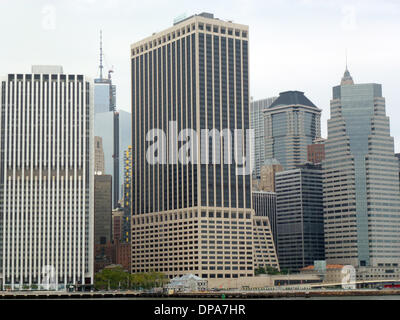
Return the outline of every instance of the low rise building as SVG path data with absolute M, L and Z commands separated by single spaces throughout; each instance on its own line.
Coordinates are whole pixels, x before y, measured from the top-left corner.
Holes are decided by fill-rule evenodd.
M 124 270 L 130 271 L 131 261 L 131 247 L 130 243 L 122 242 L 118 241 L 114 243 L 115 257 L 115 262 L 123 267 Z
M 312 274 L 317 275 L 321 277 L 321 282 L 326 283 L 333 283 L 338 284 L 342 283 L 343 278 L 343 274 L 342 271 L 344 267 L 344 265 L 329 264 L 327 266 L 325 263 L 325 268 L 320 268 L 315 264 L 302 268 L 300 271 L 301 274 L 306 274 L 310 275 Z
M 280 271 L 280 268 L 278 260 L 275 246 L 274 241 L 272 235 L 269 219 L 267 216 L 255 216 L 253 220 L 254 249 L 254 265 L 255 269 L 260 268 L 272 267 Z
M 398 267 L 388 267 L 383 266 L 379 267 L 360 267 L 356 268 L 356 277 L 357 281 L 366 281 L 379 280 L 381 281 L 388 280 L 388 282 L 394 281 L 398 282 L 400 279 L 400 268 Z
M 207 279 L 204 279 L 199 277 L 192 274 L 187 274 L 180 277 L 176 277 L 172 279 L 166 289 L 173 290 L 176 292 L 187 292 L 206 291 L 208 288 L 208 283 Z
M 279 287 L 291 285 L 296 286 L 311 284 L 321 283 L 321 279 L 319 275 L 312 273 L 314 274 L 310 274 L 270 275 L 260 275 L 253 277 L 244 277 L 233 279 L 209 279 L 208 284 L 208 289 L 237 289 L 242 290 L 249 289 L 247 290 L 256 289 L 279 289 Z
M 276 209 L 277 205 L 276 203 L 277 197 L 276 193 L 272 192 L 262 191 L 253 191 L 252 193 L 253 203 L 253 207 L 255 211 L 256 216 L 268 217 L 275 248 L 277 247 L 277 232 Z

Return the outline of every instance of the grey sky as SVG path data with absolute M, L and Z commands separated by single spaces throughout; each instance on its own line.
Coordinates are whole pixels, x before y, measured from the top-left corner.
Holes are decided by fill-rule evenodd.
M 400 0 L 272 0 L 193 1 L 171 0 L 167 1 L 105 0 L 0 0 L 0 23 L 1 27 L 0 74 L 15 72 L 30 72 L 31 64 L 62 64 L 65 72 L 86 74 L 93 77 L 98 76 L 98 53 L 99 29 L 103 30 L 106 70 L 114 65 L 113 79 L 117 87 L 117 101 L 119 109 L 130 110 L 130 72 L 129 49 L 131 43 L 171 26 L 174 18 L 184 13 L 188 15 L 205 11 L 214 13 L 217 18 L 250 25 L 250 94 L 256 99 L 272 96 L 287 90 L 301 90 L 317 105 L 323 109 L 323 135 L 326 136 L 326 121 L 329 117 L 329 104 L 332 86 L 338 84 L 345 68 L 345 52 L 347 47 L 349 69 L 356 82 L 374 82 L 383 84 L 383 91 L 387 104 L 387 113 L 391 119 L 391 131 L 395 139 L 396 151 L 400 152 L 400 96 L 399 92 L 400 68 Z

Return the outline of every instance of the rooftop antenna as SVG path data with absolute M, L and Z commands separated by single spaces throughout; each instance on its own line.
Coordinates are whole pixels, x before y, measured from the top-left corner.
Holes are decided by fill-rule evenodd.
M 100 71 L 100 78 L 102 81 L 103 77 L 103 58 L 102 41 L 102 30 L 100 30 L 100 63 L 99 67 Z
M 348 60 L 347 47 L 345 51 L 346 65 L 346 70 L 348 70 Z
M 111 73 L 114 73 L 114 66 L 112 66 L 108 72 L 108 79 L 111 80 Z

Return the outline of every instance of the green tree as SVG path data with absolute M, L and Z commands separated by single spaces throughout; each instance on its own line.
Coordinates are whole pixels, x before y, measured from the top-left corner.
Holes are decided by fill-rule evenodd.
M 168 279 L 163 273 L 155 272 L 152 272 L 148 273 L 139 273 L 131 274 L 130 278 L 131 288 L 136 289 L 149 289 L 157 287 L 163 287 L 167 282 L 168 284 Z
M 255 270 L 255 275 L 263 274 L 272 275 L 279 275 L 288 274 L 288 271 L 284 269 L 281 270 L 281 272 L 277 271 L 279 270 L 275 268 L 270 266 L 266 266 L 264 269 L 264 267 L 260 267 L 256 269 Z
M 122 269 L 119 265 L 114 267 L 106 268 L 102 270 L 95 275 L 95 287 L 97 290 L 120 289 L 151 289 L 157 287 L 162 287 L 169 282 L 168 278 L 162 273 L 158 272 L 140 273 L 130 274 Z
M 258 267 L 260 268 L 255 269 L 255 275 L 264 274 L 266 274 L 266 270 L 262 267 Z
M 128 285 L 129 273 L 123 270 L 123 268 L 119 266 L 115 266 L 117 267 L 105 268 L 99 272 L 95 276 L 95 287 L 97 290 L 118 289 L 127 289 Z

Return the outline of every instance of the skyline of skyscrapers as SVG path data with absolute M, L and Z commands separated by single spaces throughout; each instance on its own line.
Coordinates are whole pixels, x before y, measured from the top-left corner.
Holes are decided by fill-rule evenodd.
M 42 271 L 54 267 L 56 289 L 65 289 L 70 285 L 81 288 L 91 288 L 94 273 L 109 264 L 119 262 L 131 272 L 162 272 L 170 278 L 190 273 L 209 279 L 223 279 L 253 277 L 257 268 L 289 269 L 292 273 L 323 259 L 330 265 L 354 265 L 366 278 L 370 267 L 374 276 L 388 269 L 400 274 L 400 155 L 395 153 L 380 83 L 355 84 L 347 67 L 340 85 L 333 88 L 327 139 L 321 138 L 321 110 L 300 91 L 284 91 L 277 97 L 249 102 L 249 26 L 219 20 L 208 12 L 175 21 L 173 26 L 131 45 L 132 113 L 116 110 L 116 87 L 109 78 L 100 78 L 93 80 L 80 74 L 65 74 L 60 66 L 33 66 L 31 74 L 10 74 L 1 78 L 0 158 L 0 276 L 2 289 L 18 289 L 40 285 Z M 246 156 L 247 136 L 226 136 L 227 131 L 255 129 L 251 158 L 256 159 L 253 174 L 238 175 L 239 163 L 215 162 L 211 160 L 215 150 L 243 144 L 240 156 Z M 193 148 L 185 156 L 195 154 L 196 160 L 188 163 L 175 163 L 185 143 Z M 183 129 L 192 129 L 201 144 L 180 135 Z M 152 134 L 152 129 L 163 130 L 166 140 Z M 151 154 L 148 148 L 160 141 L 157 152 Z M 210 131 L 217 129 L 217 145 Z M 165 156 L 166 164 L 153 161 Z M 202 130 L 210 130 L 204 139 Z M 202 161 L 206 152 L 208 162 Z
M 104 156 L 104 169 L 103 174 L 107 174 L 112 175 L 113 179 L 112 200 L 114 209 L 119 205 L 119 201 L 123 199 L 123 189 L 119 183 L 124 180 L 124 166 L 122 165 L 123 153 L 126 148 L 131 144 L 131 115 L 129 112 L 117 109 L 116 94 L 116 86 L 113 84 L 111 76 L 114 70 L 108 70 L 108 77 L 103 77 L 103 62 L 102 37 L 100 32 L 100 62 L 99 67 L 100 73 L 99 78 L 94 79 L 94 135 L 102 139 L 103 152 Z

